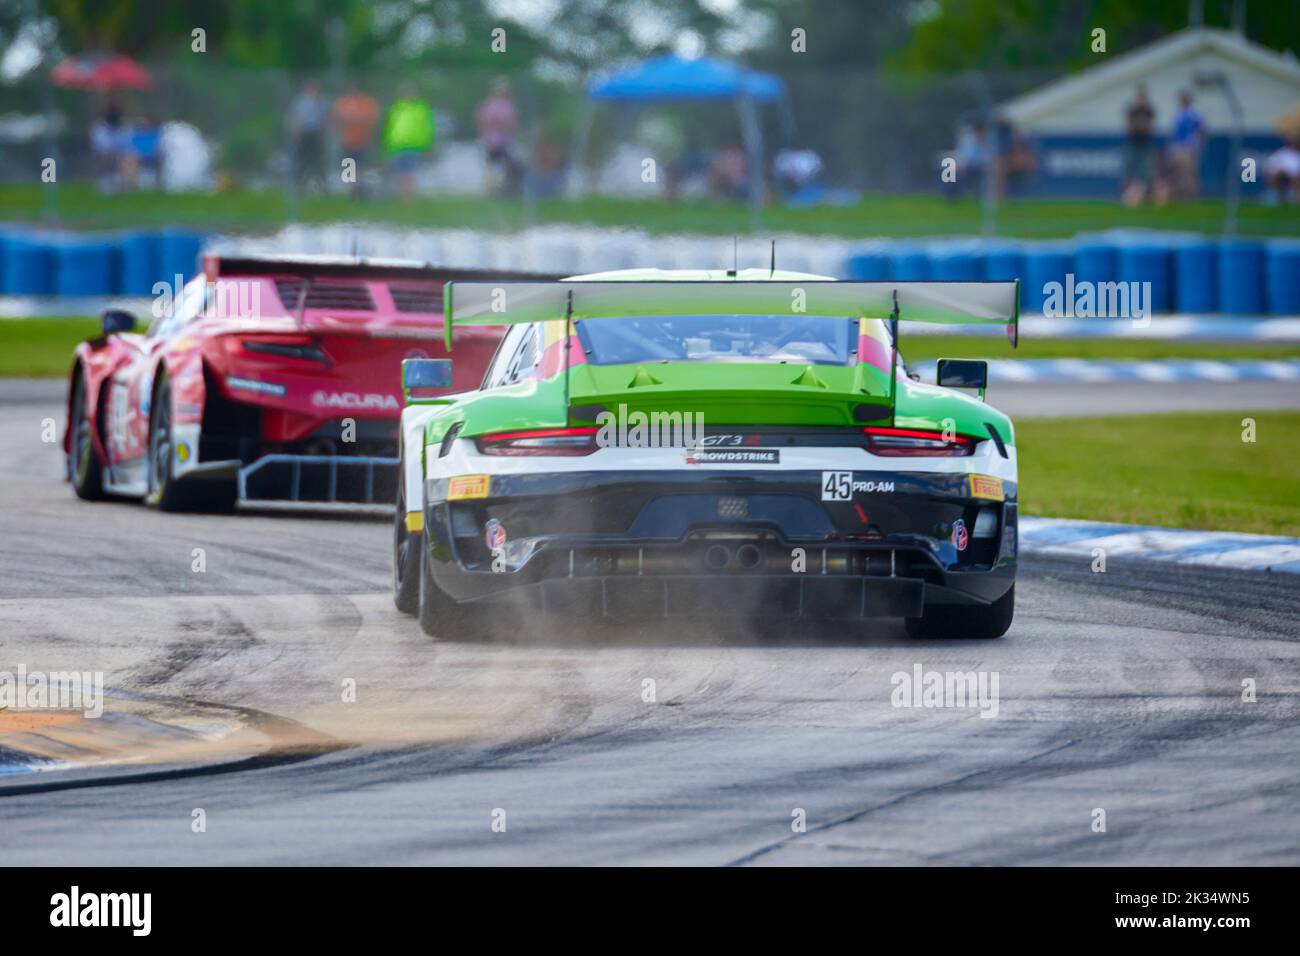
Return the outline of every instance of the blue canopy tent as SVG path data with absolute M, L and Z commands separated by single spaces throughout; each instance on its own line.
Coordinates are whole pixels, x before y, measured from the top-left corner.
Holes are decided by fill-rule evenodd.
M 793 137 L 793 119 L 784 82 L 778 77 L 712 58 L 684 59 L 673 54 L 651 58 L 626 68 L 596 77 L 587 85 L 587 97 L 577 123 L 573 155 L 575 169 L 584 161 L 595 105 L 602 102 L 618 103 L 636 107 L 660 103 L 715 101 L 734 103 L 738 114 L 742 139 L 749 159 L 751 208 L 757 213 L 762 201 L 762 174 L 763 144 L 757 110 L 758 104 L 776 104 L 780 110 L 782 126 L 787 137 Z

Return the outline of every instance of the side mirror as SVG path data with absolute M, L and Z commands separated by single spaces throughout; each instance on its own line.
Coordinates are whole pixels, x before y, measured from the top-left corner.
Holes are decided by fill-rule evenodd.
M 983 360 L 953 359 L 939 359 L 937 367 L 937 384 L 942 387 L 955 388 L 977 389 L 982 400 L 987 387 L 988 375 L 988 363 Z
M 101 314 L 101 322 L 102 332 L 105 336 L 116 333 L 125 333 L 134 332 L 136 325 L 136 318 L 131 312 L 121 309 L 106 309 Z
M 448 359 L 405 359 L 402 363 L 402 387 L 407 404 L 417 403 L 430 398 L 427 392 L 452 388 L 452 361 Z

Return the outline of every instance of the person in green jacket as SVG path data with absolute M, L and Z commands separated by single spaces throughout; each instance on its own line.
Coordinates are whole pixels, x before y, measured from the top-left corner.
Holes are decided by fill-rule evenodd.
M 383 148 L 389 157 L 398 193 L 404 199 L 412 198 L 416 191 L 416 176 L 434 142 L 435 130 L 434 114 L 429 104 L 420 98 L 409 87 L 401 90 L 398 99 L 388 107 L 383 134 Z

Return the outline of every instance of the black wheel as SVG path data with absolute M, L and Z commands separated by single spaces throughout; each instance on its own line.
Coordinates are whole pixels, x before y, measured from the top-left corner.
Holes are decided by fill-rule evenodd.
M 164 379 L 157 389 L 153 400 L 147 459 L 147 484 L 146 503 L 157 506 L 160 510 L 172 512 L 191 511 L 205 511 L 222 512 L 233 510 L 236 502 L 237 490 L 233 481 L 176 481 L 172 471 L 174 456 L 170 383 Z
M 487 608 L 457 603 L 438 588 L 432 578 L 427 543 L 422 534 L 418 539 L 419 565 L 418 618 L 421 628 L 426 635 L 444 640 L 475 641 L 488 640 L 491 635 L 483 616 Z
M 990 605 L 962 606 L 940 605 L 926 608 L 923 617 L 906 619 L 905 624 L 908 635 L 914 638 L 929 639 L 992 639 L 1001 637 L 1010 627 L 1014 614 L 1015 592 L 1014 583 L 1007 593 Z
M 70 408 L 70 422 L 71 438 L 68 459 L 69 474 L 75 493 L 81 498 L 87 500 L 98 500 L 104 498 L 102 465 L 94 451 L 93 442 L 93 432 L 94 424 L 89 417 L 85 395 L 85 379 L 78 368 L 74 385 Z
M 394 602 L 399 611 L 406 614 L 418 614 L 420 603 L 420 556 L 423 534 L 409 531 L 407 525 L 407 511 L 404 478 L 399 469 L 394 536 L 393 571 L 393 590 Z

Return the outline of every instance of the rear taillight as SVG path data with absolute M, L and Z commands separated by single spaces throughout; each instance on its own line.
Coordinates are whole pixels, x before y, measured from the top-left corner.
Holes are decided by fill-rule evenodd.
M 244 338 L 229 337 L 226 341 L 231 345 L 238 343 L 239 350 L 246 355 L 279 359 L 293 359 L 325 364 L 330 362 L 317 341 L 312 336 L 257 336 Z
M 875 426 L 862 429 L 867 437 L 867 449 L 873 454 L 886 457 L 960 457 L 974 454 L 974 441 L 966 436 L 948 435 L 939 431 Z
M 477 439 L 477 447 L 482 454 L 500 456 L 581 456 L 590 454 L 597 449 L 596 436 L 598 431 L 597 427 L 572 427 L 495 433 L 482 436 Z

